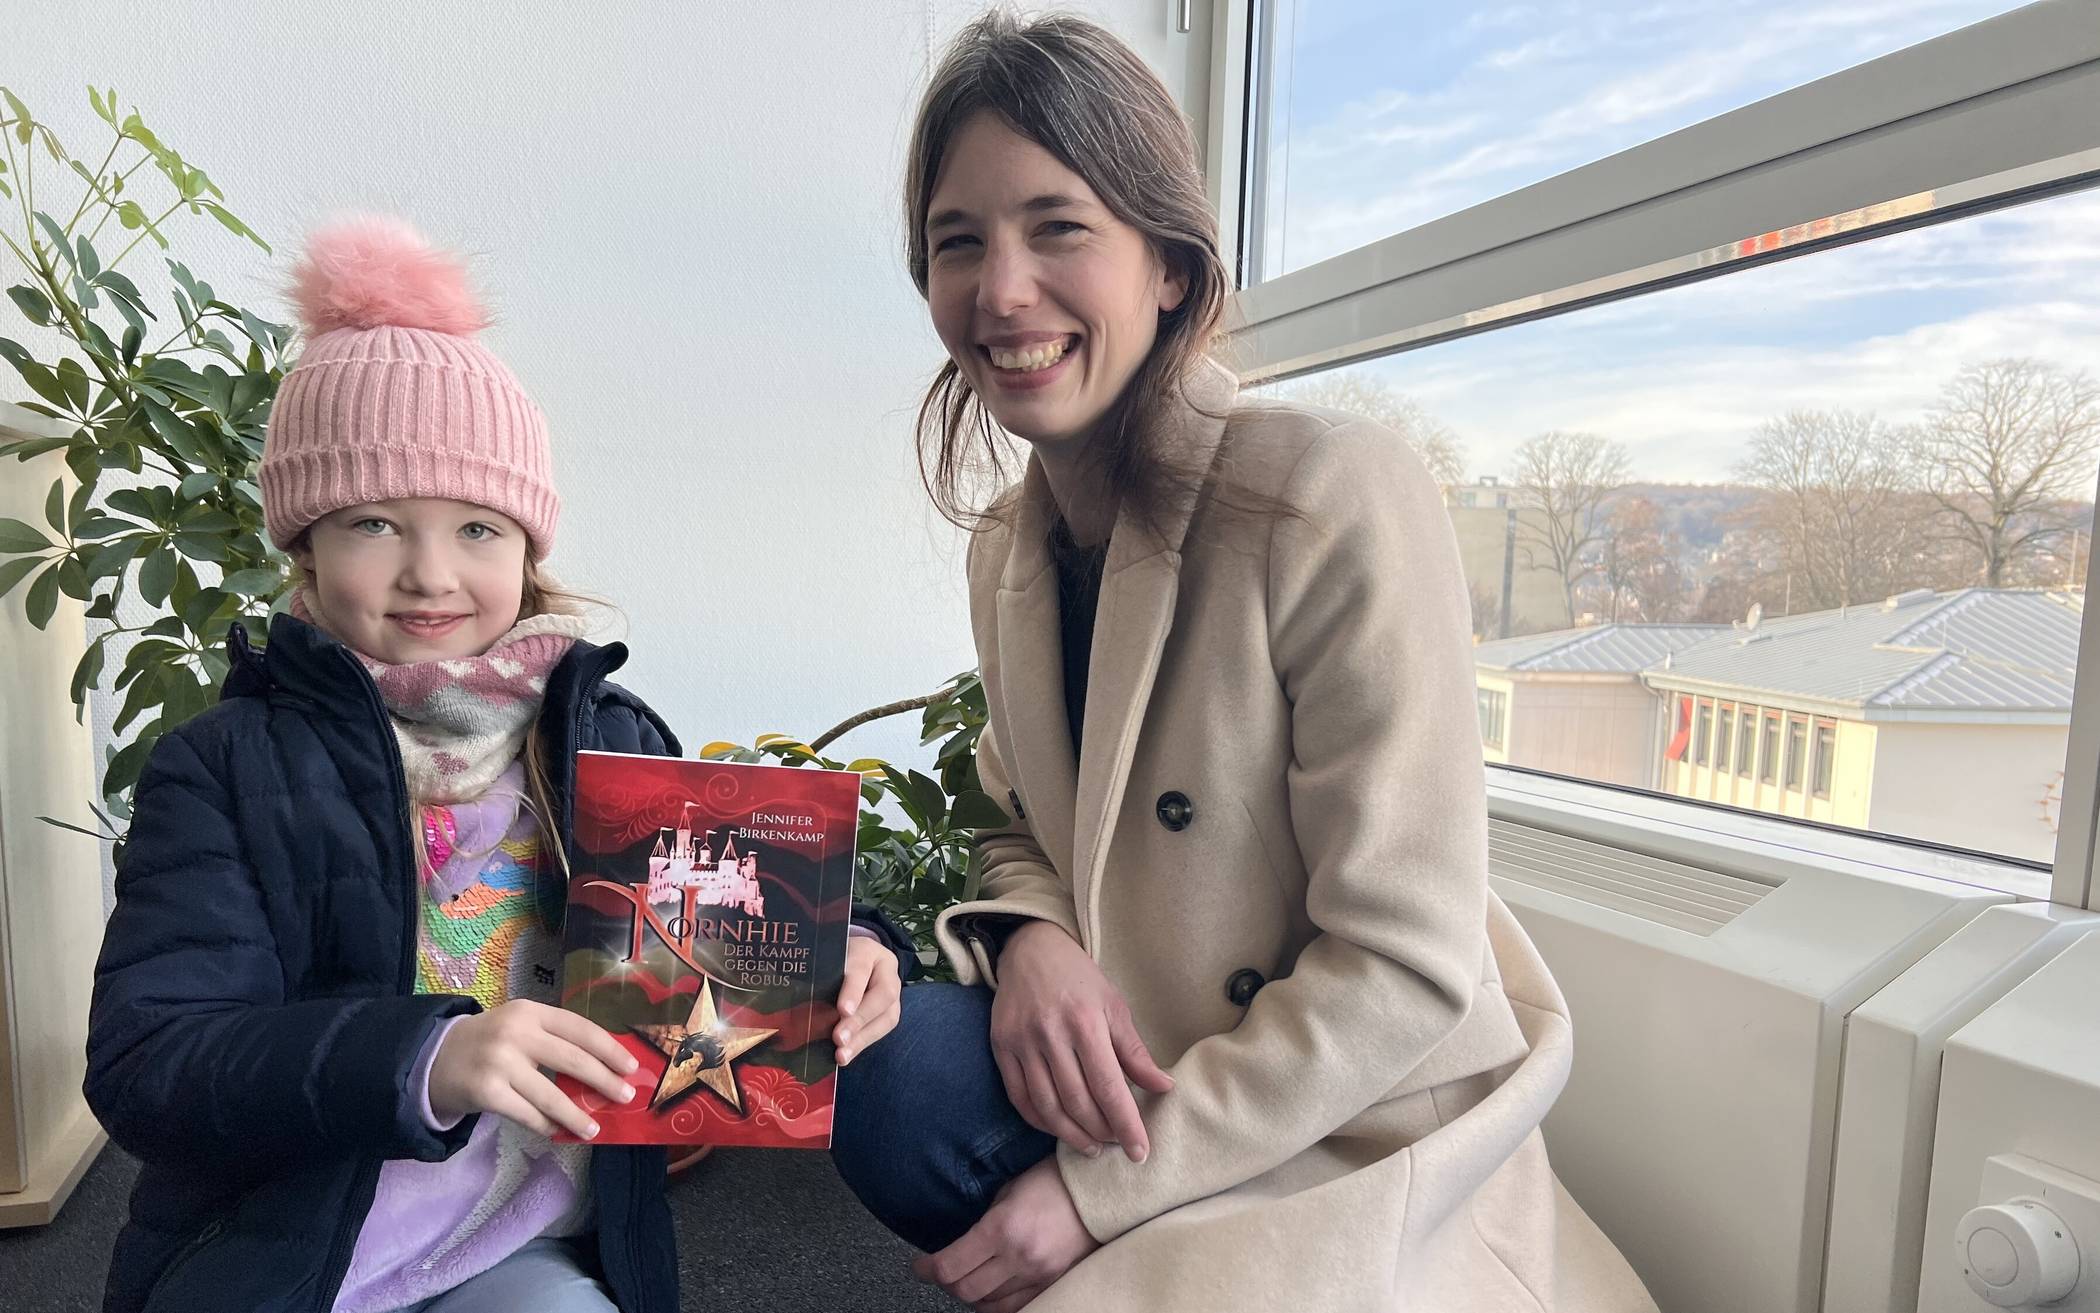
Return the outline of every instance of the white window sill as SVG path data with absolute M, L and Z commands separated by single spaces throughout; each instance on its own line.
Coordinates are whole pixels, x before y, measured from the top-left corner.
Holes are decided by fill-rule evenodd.
M 1953 884 L 2002 892 L 2024 900 L 2047 901 L 2051 895 L 2052 872 L 2026 863 L 1942 849 L 1866 833 L 1836 830 L 1797 821 L 1489 764 L 1487 799 L 1491 816 L 1538 825 L 1589 840 L 1712 867 L 1776 885 L 1803 871 L 1848 874 L 1903 883 Z

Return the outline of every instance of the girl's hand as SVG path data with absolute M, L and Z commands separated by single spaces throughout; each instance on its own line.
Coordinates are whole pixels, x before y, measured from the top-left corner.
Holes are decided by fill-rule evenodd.
M 916 1259 L 913 1271 L 923 1279 L 940 1285 L 956 1299 L 983 1313 L 1011 1313 L 1028 1303 L 1099 1246 L 1080 1220 L 1052 1155 L 1010 1181 L 980 1221 L 945 1250 Z
M 453 1121 L 472 1112 L 489 1112 L 549 1137 L 559 1128 L 587 1141 L 596 1136 L 599 1126 L 540 1069 L 544 1068 L 576 1078 L 620 1105 L 632 1100 L 635 1092 L 625 1079 L 639 1063 L 603 1027 L 564 1009 L 524 1000 L 514 1000 L 489 1011 L 465 1017 L 448 1030 L 429 1069 L 429 1097 L 432 1111 L 442 1120 Z
M 841 1018 L 831 1035 L 837 1051 L 837 1066 L 844 1067 L 858 1053 L 880 1040 L 896 1026 L 900 1014 L 901 984 L 895 953 L 882 941 L 857 935 L 848 939 L 844 977 L 837 1008 Z
M 1136 1031 L 1126 1000 L 1082 947 L 1057 925 L 1037 920 L 1011 933 L 1000 953 L 990 1029 L 991 1046 L 1010 1102 L 1029 1124 L 1092 1157 L 1107 1143 L 1120 1144 L 1130 1161 L 1140 1164 L 1149 1155 L 1149 1142 L 1126 1078 L 1157 1094 L 1173 1089 L 1173 1079 L 1157 1066 Z

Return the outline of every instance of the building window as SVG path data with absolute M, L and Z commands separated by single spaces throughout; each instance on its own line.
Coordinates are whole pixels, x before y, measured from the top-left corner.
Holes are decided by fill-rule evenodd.
M 1807 724 L 1803 719 L 1789 717 L 1786 728 L 1786 752 L 1784 770 L 1784 787 L 1790 790 L 1799 790 L 1802 786 L 1807 740 Z
M 1703 700 L 1697 704 L 1695 723 L 1694 750 L 1693 756 L 1695 766 L 1709 766 L 1711 759 L 1711 744 L 1714 710 L 1713 702 Z
M 1736 708 L 1733 704 L 1721 706 L 1719 713 L 1719 723 L 1715 740 L 1715 769 L 1722 773 L 1729 772 L 1731 765 L 1731 751 L 1734 740 Z
M 1743 706 L 1738 727 L 1735 768 L 1739 777 L 1748 778 L 1754 769 L 1756 724 L 1758 717 L 1757 708 Z
M 1836 730 L 1835 723 L 1824 721 L 1816 724 L 1814 762 L 1812 770 L 1813 792 L 1816 797 L 1826 799 L 1831 797 Z
M 1777 713 L 1767 713 L 1763 720 L 1760 762 L 1760 778 L 1764 784 L 1775 784 L 1777 779 L 1779 718 Z
M 1498 749 L 1504 746 L 1506 728 L 1507 694 L 1501 691 L 1483 688 L 1477 691 L 1477 703 L 1482 743 L 1488 747 Z

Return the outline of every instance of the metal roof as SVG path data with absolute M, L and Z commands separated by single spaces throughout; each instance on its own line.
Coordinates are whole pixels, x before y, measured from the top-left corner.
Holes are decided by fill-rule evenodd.
M 1649 684 L 1663 688 L 1714 686 L 1857 707 L 1870 719 L 1877 713 L 1910 713 L 1920 718 L 1967 713 L 2058 713 L 2067 717 L 2071 704 L 2083 603 L 2082 595 L 2049 591 L 1977 588 L 1941 593 L 1919 590 L 1876 604 L 1767 620 L 1752 629 L 1736 630 L 1673 653 L 1646 673 Z
M 1729 626 L 1705 624 L 1610 624 L 1586 628 L 1568 629 L 1482 643 L 1475 648 L 1475 667 L 1515 672 L 1635 674 L 1661 661 L 1666 655 L 1731 631 Z

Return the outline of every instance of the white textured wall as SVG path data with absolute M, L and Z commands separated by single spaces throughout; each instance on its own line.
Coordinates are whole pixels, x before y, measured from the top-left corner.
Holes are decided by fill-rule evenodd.
M 566 581 L 610 595 L 629 612 L 635 657 L 622 678 L 664 711 L 689 746 L 776 729 L 810 735 L 864 707 L 929 690 L 973 661 L 960 582 L 960 537 L 926 509 L 909 447 L 910 417 L 941 352 L 901 264 L 900 159 L 930 53 L 981 5 L 944 0 L 788 6 L 766 3 L 255 6 L 172 0 L 144 9 L 50 2 L 13 8 L 0 76 L 81 155 L 101 138 L 84 87 L 106 86 L 226 191 L 229 206 L 278 246 L 274 261 L 199 217 L 179 225 L 180 257 L 230 299 L 272 309 L 299 232 L 346 207 L 398 210 L 438 239 L 470 251 L 499 321 L 488 335 L 550 414 L 566 510 L 552 566 Z M 1127 36 L 1182 95 L 1202 95 L 1206 55 L 1172 28 L 1173 0 L 1101 0 L 1075 6 Z M 916 727 L 901 719 L 859 731 L 840 746 L 855 753 L 912 754 Z M 158 265 L 136 257 L 125 268 L 158 298 Z

